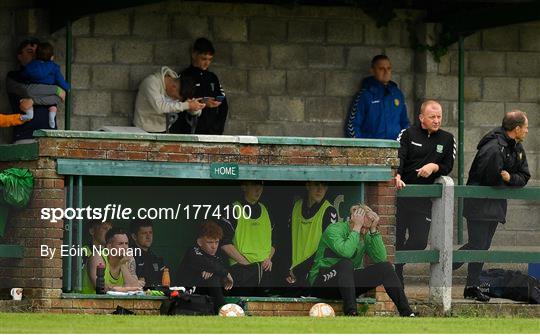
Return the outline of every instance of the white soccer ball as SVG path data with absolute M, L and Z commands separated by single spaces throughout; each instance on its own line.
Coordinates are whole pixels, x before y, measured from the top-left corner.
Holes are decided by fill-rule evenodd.
M 309 314 L 312 317 L 335 317 L 335 313 L 332 307 L 329 305 L 325 303 L 318 303 L 314 305 L 311 307 Z
M 238 305 L 236 304 L 226 304 L 220 308 L 219 312 L 219 316 L 230 317 L 240 317 L 245 316 L 244 310 Z

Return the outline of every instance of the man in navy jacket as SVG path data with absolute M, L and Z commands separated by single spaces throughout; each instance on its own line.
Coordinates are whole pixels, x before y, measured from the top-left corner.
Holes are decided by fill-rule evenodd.
M 391 74 L 392 68 L 389 58 L 385 55 L 377 55 L 372 60 L 370 69 L 372 76 L 365 78 L 362 82 L 362 87 L 360 92 L 356 96 L 351 106 L 345 125 L 345 136 L 353 138 L 371 138 L 396 140 L 401 130 L 409 127 L 410 123 L 407 116 L 407 110 L 403 94 L 400 90 L 395 82 L 391 81 Z
M 489 132 L 482 138 L 477 146 L 478 150 L 472 163 L 468 177 L 467 185 L 502 187 L 522 187 L 526 185 L 531 175 L 522 143 L 528 135 L 528 119 L 525 112 L 518 110 L 513 110 L 505 114 L 501 127 L 496 128 Z M 506 223 L 507 199 L 481 199 L 467 198 L 464 202 L 464 209 L 463 213 L 467 220 L 468 243 L 461 247 L 462 250 L 488 250 L 491 245 L 498 223 Z M 483 263 L 469 263 L 466 286 L 464 290 L 464 297 L 486 302 L 490 298 L 479 290 L 480 282 L 479 277 L 483 267 Z M 454 263 L 454 269 L 459 268 L 463 263 Z

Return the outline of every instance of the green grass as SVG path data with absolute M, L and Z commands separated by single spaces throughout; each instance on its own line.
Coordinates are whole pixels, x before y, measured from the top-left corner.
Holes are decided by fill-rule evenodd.
M 484 333 L 488 334 L 501 333 L 537 333 L 540 329 L 540 319 L 528 318 L 419 318 L 379 317 L 342 317 L 319 319 L 307 317 L 248 317 L 240 318 L 161 316 L 133 316 L 54 314 L 0 313 L 0 333 L 230 333 L 393 333 Z

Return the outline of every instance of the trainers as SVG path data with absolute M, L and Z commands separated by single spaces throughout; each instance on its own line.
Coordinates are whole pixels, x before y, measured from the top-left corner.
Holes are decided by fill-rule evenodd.
M 343 315 L 348 316 L 358 316 L 358 314 L 357 310 L 353 309 L 352 309 L 348 311 Z
M 464 298 L 468 298 L 476 300 L 482 302 L 488 302 L 491 298 L 485 294 L 481 292 L 480 288 L 477 286 L 466 286 L 464 290 L 464 295 L 463 293 Z

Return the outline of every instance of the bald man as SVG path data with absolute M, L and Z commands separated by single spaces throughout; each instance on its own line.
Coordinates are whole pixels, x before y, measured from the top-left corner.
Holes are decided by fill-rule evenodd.
M 398 152 L 400 163 L 395 179 L 395 185 L 397 189 L 405 188 L 407 184 L 433 184 L 437 177 L 449 174 L 453 167 L 456 151 L 456 143 L 453 135 L 441 129 L 442 119 L 442 106 L 434 100 L 427 100 L 421 106 L 419 117 L 420 123 L 402 131 L 397 139 L 400 143 L 400 148 Z M 396 226 L 396 250 L 423 250 L 427 245 L 431 221 L 431 210 L 432 204 L 430 198 L 398 198 L 397 203 Z M 396 272 L 403 285 L 403 264 L 396 264 Z M 408 239 L 405 238 L 408 230 Z

